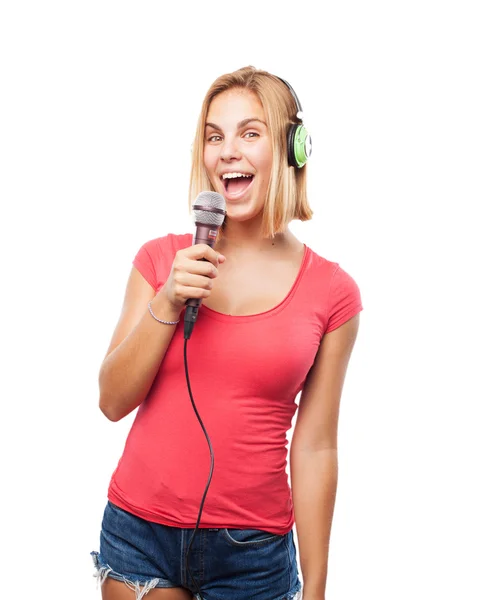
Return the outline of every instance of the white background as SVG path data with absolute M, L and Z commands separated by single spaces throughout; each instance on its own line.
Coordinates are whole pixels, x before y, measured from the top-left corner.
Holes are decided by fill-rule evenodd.
M 132 259 L 143 242 L 167 233 L 194 231 L 187 207 L 190 150 L 202 98 L 216 76 L 250 64 L 286 78 L 297 91 L 314 144 L 309 171 L 309 194 L 315 217 L 308 223 L 293 222 L 291 230 L 318 253 L 341 264 L 359 284 L 365 309 L 343 392 L 339 436 L 340 477 L 331 540 L 327 600 L 470 600 L 478 598 L 479 531 L 477 385 L 477 219 L 472 216 L 478 202 L 478 21 L 471 2 L 380 1 L 312 3 L 260 2 L 199 2 L 165 7 L 163 2 L 82 1 L 4 2 L 0 10 L 0 160 L 2 291 L 1 325 L 2 597 L 98 598 L 89 551 L 97 549 L 107 487 L 135 414 L 111 424 L 98 410 L 98 371 L 120 311 Z

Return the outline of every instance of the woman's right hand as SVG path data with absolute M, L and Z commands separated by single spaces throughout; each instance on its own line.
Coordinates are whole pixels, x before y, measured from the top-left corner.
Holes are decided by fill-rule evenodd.
M 206 298 L 210 296 L 213 285 L 213 279 L 219 275 L 218 266 L 227 259 L 206 244 L 198 244 L 177 251 L 168 279 L 159 292 L 166 298 L 173 310 L 181 311 L 189 298 Z

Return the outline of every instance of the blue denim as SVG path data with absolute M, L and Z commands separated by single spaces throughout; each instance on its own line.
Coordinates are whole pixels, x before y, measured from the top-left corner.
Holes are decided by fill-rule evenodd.
M 203 600 L 298 600 L 301 596 L 301 583 L 298 572 L 293 531 L 280 535 L 256 529 L 198 528 L 188 558 L 188 567 L 200 589 Z M 181 586 L 189 590 L 197 600 L 201 599 L 186 568 L 186 554 L 195 529 L 166 526 L 142 519 L 120 508 L 108 501 L 104 512 L 100 537 L 100 552 L 91 552 L 99 584 L 109 577 L 123 582 L 136 592 L 136 599 L 140 600 L 151 588 L 168 588 Z

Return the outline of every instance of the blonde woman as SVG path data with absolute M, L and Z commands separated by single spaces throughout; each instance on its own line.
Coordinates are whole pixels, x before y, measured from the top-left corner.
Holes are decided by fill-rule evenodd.
M 190 186 L 190 203 L 204 190 L 216 191 L 226 199 L 226 216 L 214 248 L 195 243 L 192 233 L 172 234 L 147 241 L 135 256 L 125 295 L 123 309 L 99 374 L 100 408 L 107 418 L 116 422 L 138 407 L 123 453 L 112 476 L 100 533 L 100 552 L 92 552 L 104 600 L 135 600 L 147 595 L 152 600 L 292 600 L 324 600 L 330 535 L 337 483 L 337 429 L 340 399 L 345 375 L 358 330 L 361 301 L 358 285 L 337 263 L 320 256 L 293 235 L 288 226 L 293 219 L 308 220 L 313 216 L 306 195 L 306 164 L 310 150 L 308 135 L 297 115 L 301 105 L 291 86 L 278 77 L 250 66 L 217 78 L 204 98 L 194 144 Z M 202 511 L 199 528 L 195 528 L 211 462 L 207 443 L 189 399 L 183 359 L 183 314 L 188 298 L 202 298 L 202 304 L 188 348 L 188 370 L 196 405 L 214 449 L 214 472 Z M 291 490 L 288 483 L 286 435 L 297 408 L 298 412 L 290 450 Z M 299 560 L 293 536 L 294 523 L 298 532 Z M 299 407 L 294 400 L 301 391 Z

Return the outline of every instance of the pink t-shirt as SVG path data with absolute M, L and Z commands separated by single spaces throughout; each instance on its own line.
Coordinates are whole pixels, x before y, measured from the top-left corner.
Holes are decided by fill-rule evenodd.
M 322 336 L 338 327 L 363 309 L 358 285 L 338 264 L 321 257 L 305 245 L 303 260 L 295 282 L 284 300 L 271 310 L 251 316 L 232 316 L 217 312 L 202 305 L 191 337 L 187 344 L 187 357 L 190 383 L 196 407 L 210 439 L 214 454 L 214 470 L 201 515 L 200 528 L 255 528 L 279 534 L 289 533 L 294 523 L 292 496 L 287 474 L 287 434 L 298 405 L 295 400 L 314 361 Z M 140 406 L 126 441 L 124 451 L 110 481 L 108 497 L 113 503 L 142 518 L 169 526 L 194 528 L 211 468 L 210 452 L 206 437 L 194 411 L 188 391 L 184 366 L 184 311 L 149 393 Z M 159 290 L 168 278 L 176 251 L 194 244 L 190 233 L 181 235 L 172 234 L 148 241 L 138 251 L 133 264 L 155 290 Z

